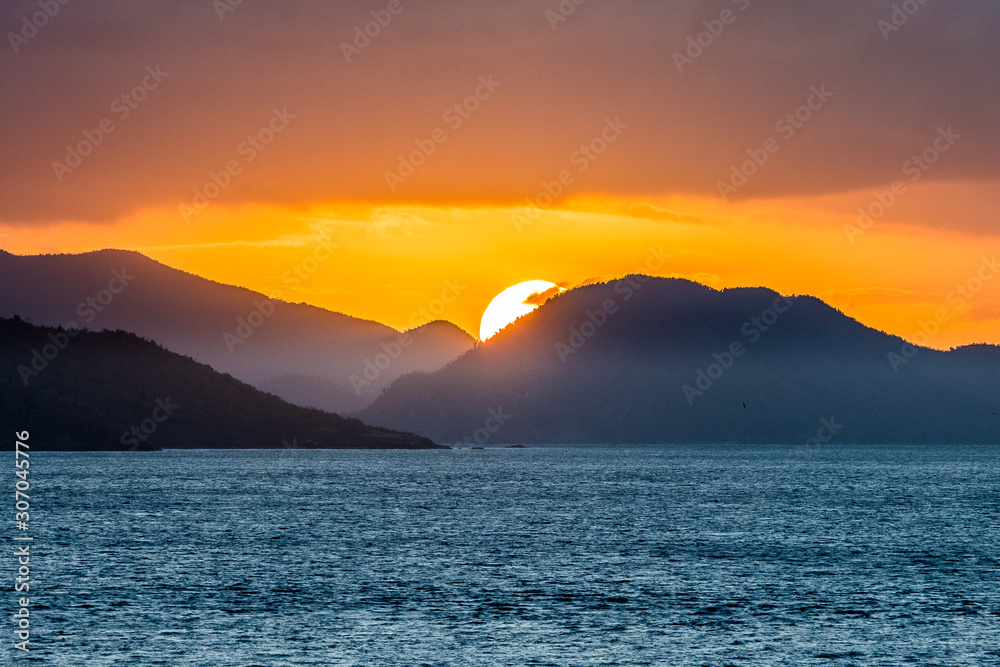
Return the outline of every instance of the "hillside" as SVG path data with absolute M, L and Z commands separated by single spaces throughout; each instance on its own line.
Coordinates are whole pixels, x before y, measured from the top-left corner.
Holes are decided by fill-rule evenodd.
M 77 326 L 94 330 L 122 330 L 159 342 L 163 346 L 296 403 L 339 413 L 352 413 L 369 404 L 381 390 L 398 377 L 411 372 L 436 370 L 475 346 L 473 338 L 457 327 L 447 322 L 424 323 L 410 332 L 403 352 L 368 382 L 352 382 L 352 378 L 363 378 L 366 365 L 400 340 L 401 333 L 387 326 L 308 305 L 269 300 L 265 295 L 243 288 L 225 285 L 169 267 L 132 251 L 104 250 L 76 255 L 17 256 L 0 250 L 0 317 L 18 316 L 41 326 Z
M 79 332 L 73 336 L 61 329 L 38 327 L 16 319 L 0 319 L 0 423 L 7 432 L 30 430 L 32 449 L 106 450 L 168 448 L 278 448 L 285 446 L 305 448 L 435 448 L 433 441 L 408 434 L 368 426 L 359 421 L 316 410 L 294 406 L 201 364 L 125 332 Z M 14 443 L 7 437 L 2 447 L 10 450 Z
M 715 290 L 689 281 L 633 276 L 614 283 L 590 285 L 563 293 L 439 372 L 402 377 L 359 416 L 368 422 L 417 432 L 441 442 L 548 443 L 807 443 L 831 420 L 837 441 L 859 443 L 1000 442 L 1000 355 L 994 346 L 972 346 L 949 352 L 906 346 L 902 339 L 868 328 L 813 297 L 786 298 L 766 288 Z M 503 409 L 502 425 L 491 413 Z

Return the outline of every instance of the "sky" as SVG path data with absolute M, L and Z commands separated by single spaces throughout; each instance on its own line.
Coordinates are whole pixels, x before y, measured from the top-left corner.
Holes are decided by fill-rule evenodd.
M 937 316 L 945 321 L 926 342 L 933 347 L 1000 341 L 1000 283 L 994 261 L 1000 241 L 1000 130 L 995 122 L 1000 90 L 1000 4 L 986 0 L 808 1 L 527 0 L 322 2 L 250 0 L 42 2 L 13 0 L 0 5 L 5 44 L 0 45 L 0 248 L 22 255 L 125 247 L 199 275 L 405 328 L 430 313 L 477 333 L 482 312 L 493 296 L 512 284 L 540 278 L 568 287 L 635 272 L 684 277 L 719 288 L 760 284 L 790 294 L 814 294 L 866 324 L 911 340 Z M 443 289 L 461 294 L 441 308 Z

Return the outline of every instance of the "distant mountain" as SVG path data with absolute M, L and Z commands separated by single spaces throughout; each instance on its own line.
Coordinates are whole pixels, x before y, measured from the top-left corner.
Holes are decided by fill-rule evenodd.
M 18 315 L 35 324 L 57 327 L 72 323 L 92 330 L 121 329 L 158 342 L 168 348 L 298 404 L 351 414 L 367 405 L 394 379 L 409 372 L 436 370 L 475 346 L 474 338 L 448 322 L 432 322 L 404 334 L 384 325 L 306 305 L 269 301 L 265 295 L 212 281 L 171 268 L 133 251 L 104 250 L 77 255 L 16 256 L 0 250 L 0 318 Z
M 981 345 L 945 352 L 909 346 L 902 339 L 868 328 L 817 299 L 806 296 L 789 299 L 764 288 L 715 290 L 689 281 L 632 276 L 615 283 L 590 285 L 563 293 L 437 373 L 403 376 L 359 416 L 367 422 L 414 431 L 441 442 L 546 443 L 871 443 L 1000 443 L 1000 347 Z
M 359 421 L 287 403 L 224 374 L 126 332 L 78 332 L 73 336 L 61 329 L 37 327 L 17 319 L 0 319 L 0 423 L 7 434 L 29 430 L 32 450 L 105 450 L 171 448 L 438 448 L 432 441 L 406 433 L 369 427 Z M 5 437 L 0 449 L 12 449 L 13 440 Z

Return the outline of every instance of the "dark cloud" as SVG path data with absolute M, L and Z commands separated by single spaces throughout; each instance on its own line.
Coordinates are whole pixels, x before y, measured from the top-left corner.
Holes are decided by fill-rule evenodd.
M 546 14 L 558 1 L 514 0 L 459 3 L 402 0 L 405 9 L 348 64 L 339 46 L 389 2 L 310 2 L 246 0 L 220 20 L 210 0 L 175 2 L 123 1 L 69 2 L 14 54 L 8 39 L 1 54 L 0 221 L 29 223 L 68 219 L 107 221 L 146 207 L 190 203 L 197 189 L 234 159 L 243 167 L 217 197 L 221 202 L 422 201 L 521 203 L 571 165 L 575 150 L 599 136 L 607 118 L 619 118 L 629 129 L 572 184 L 573 191 L 633 195 L 685 192 L 716 194 L 716 182 L 777 133 L 774 122 L 807 101 L 811 87 L 825 85 L 835 94 L 735 196 L 748 197 L 822 193 L 885 185 L 897 177 L 906 159 L 930 146 L 939 127 L 953 127 L 963 138 L 926 180 L 982 182 L 1000 178 L 1000 135 L 993 114 L 1000 100 L 1000 5 L 990 0 L 932 0 L 885 40 L 877 21 L 891 17 L 893 1 L 771 1 L 707 2 L 591 1 L 552 29 Z M 440 126 L 448 140 L 392 193 L 384 174 Z M 60 184 L 51 165 L 107 117 L 116 127 Z M 285 131 L 250 163 L 239 152 L 240 143 L 266 126 L 275 106 L 296 115 Z M 473 93 L 481 76 L 491 74 L 503 85 L 456 129 L 448 128 L 441 114 Z M 680 74 L 673 57 L 728 7 L 737 18 Z M 142 81 L 147 67 L 158 65 L 170 75 L 126 118 L 118 121 L 110 104 Z M 23 18 L 39 11 L 37 2 L 18 0 L 0 5 L 0 23 L 5 33 L 20 31 Z
M 524 299 L 523 303 L 529 305 L 542 305 L 551 298 L 565 289 L 558 286 L 555 286 L 542 292 L 535 292 Z

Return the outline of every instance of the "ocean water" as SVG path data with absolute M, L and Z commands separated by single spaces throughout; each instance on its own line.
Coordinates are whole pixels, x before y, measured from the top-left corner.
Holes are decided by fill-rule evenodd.
M 12 649 L 9 614 L 3 663 L 87 666 L 495 665 L 1000 665 L 1000 447 L 925 447 L 645 446 L 389 452 L 365 451 L 169 451 L 154 453 L 38 453 L 32 455 L 32 648 L 28 656 Z M 13 576 L 13 558 L 3 557 L 4 576 Z M 13 612 L 14 592 L 3 603 Z

